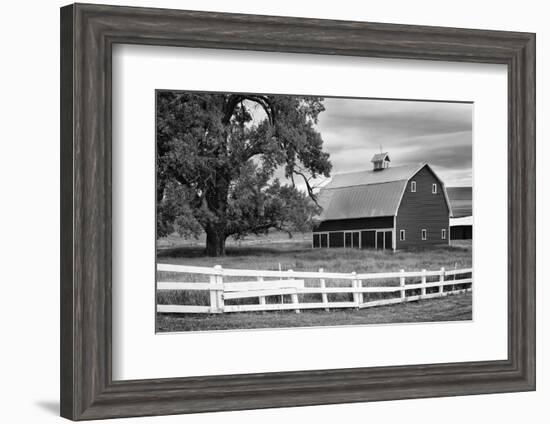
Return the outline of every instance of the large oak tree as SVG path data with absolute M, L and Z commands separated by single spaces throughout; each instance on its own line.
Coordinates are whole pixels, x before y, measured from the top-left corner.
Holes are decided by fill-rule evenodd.
M 223 255 L 228 236 L 241 237 L 247 234 L 259 234 L 273 228 L 289 232 L 306 229 L 313 215 L 318 212 L 311 180 L 321 175 L 328 178 L 331 168 L 329 155 L 322 150 L 323 140 L 315 128 L 319 115 L 324 109 L 322 98 L 309 97 L 238 94 L 216 94 L 158 91 L 157 97 L 157 232 L 160 237 L 176 230 L 187 236 L 206 232 L 206 254 L 213 256 Z M 273 176 L 281 168 L 291 184 L 283 184 Z M 295 185 L 298 178 L 305 184 L 307 194 L 297 189 Z

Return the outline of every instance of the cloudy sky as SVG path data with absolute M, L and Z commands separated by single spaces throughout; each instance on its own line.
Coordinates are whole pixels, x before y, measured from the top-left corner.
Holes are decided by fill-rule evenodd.
M 429 162 L 447 186 L 472 186 L 472 104 L 391 100 L 347 99 L 326 98 L 324 102 L 326 109 L 319 117 L 318 129 L 323 137 L 325 150 L 330 153 L 333 169 L 335 173 L 371 169 L 370 158 L 381 150 L 389 153 L 392 166 Z
M 472 121 L 473 103 L 432 102 L 371 99 L 357 99 L 325 98 L 324 103 L 326 110 L 320 114 L 317 127 L 324 141 L 324 150 L 328 152 L 333 166 L 332 174 L 372 169 L 371 159 L 374 154 L 381 151 L 390 153 L 391 166 L 415 164 L 427 162 L 432 166 L 448 187 L 459 186 L 472 186 Z M 322 186 L 330 180 L 322 178 L 313 182 L 314 186 Z M 264 119 L 263 111 L 254 110 L 255 119 Z M 284 180 L 284 172 L 280 169 L 275 176 Z M 296 184 L 305 191 L 305 185 L 297 178 Z

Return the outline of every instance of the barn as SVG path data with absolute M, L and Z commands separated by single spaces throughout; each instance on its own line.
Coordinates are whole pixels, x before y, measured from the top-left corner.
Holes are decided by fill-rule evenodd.
M 452 213 L 450 221 L 450 228 L 451 240 L 467 240 L 472 239 L 473 228 L 472 205 L 472 187 L 447 187 L 447 193 L 450 201 Z
M 391 167 L 389 153 L 378 153 L 372 159 L 373 169 L 357 172 L 335 174 L 330 182 L 321 189 L 318 195 L 318 202 L 322 209 L 313 232 L 313 248 L 345 247 L 350 248 L 401 249 L 410 247 L 449 244 L 449 221 L 451 209 L 444 184 L 428 163 Z
M 450 219 L 450 230 L 451 240 L 471 240 L 473 231 L 473 220 L 471 215 L 467 216 L 455 218 L 454 217 Z

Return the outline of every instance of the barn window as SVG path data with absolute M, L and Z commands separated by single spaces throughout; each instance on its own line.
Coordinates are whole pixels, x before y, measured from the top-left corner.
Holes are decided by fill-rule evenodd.
M 442 229 L 441 232 L 441 239 L 445 240 L 446 238 L 446 229 Z
M 426 229 L 422 229 L 421 232 L 421 239 L 423 240 L 427 240 L 427 231 Z
M 411 192 L 416 192 L 416 181 L 412 181 L 411 184 Z
M 399 234 L 400 240 L 401 241 L 405 241 L 405 230 L 400 230 Z
M 435 184 L 432 184 L 432 194 L 436 194 L 437 192 L 437 184 L 433 183 Z

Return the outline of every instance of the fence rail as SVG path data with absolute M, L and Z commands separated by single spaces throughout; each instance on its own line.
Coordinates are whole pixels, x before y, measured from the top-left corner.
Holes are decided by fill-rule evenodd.
M 210 313 L 293 310 L 297 313 L 307 309 L 318 309 L 365 308 L 428 299 L 472 291 L 472 268 L 448 270 L 444 268 L 434 271 L 405 271 L 381 273 L 334 273 L 324 272 L 322 268 L 317 272 L 275 271 L 261 270 L 223 269 L 218 265 L 212 268 L 165 264 L 157 264 L 157 271 L 164 272 L 202 275 L 209 278 L 209 282 L 181 282 L 161 281 L 157 282 L 157 290 L 204 291 L 209 293 L 209 305 L 190 305 L 158 304 L 157 311 L 161 313 Z M 364 285 L 367 281 L 393 280 L 398 280 L 399 285 Z M 257 298 L 258 304 L 225 304 L 226 300 L 252 299 Z M 351 295 L 352 301 L 330 301 L 329 295 L 334 294 Z M 321 302 L 304 302 L 303 295 L 320 295 Z M 365 301 L 363 296 L 378 293 L 389 297 Z M 224 277 L 257 278 L 250 281 L 224 281 Z M 281 302 L 267 304 L 266 297 L 279 297 Z M 340 286 L 328 286 L 330 280 L 337 280 Z M 312 285 L 305 285 L 306 280 L 313 280 Z M 284 303 L 285 296 L 291 299 L 290 303 Z M 438 281 L 426 281 L 436 277 Z M 407 279 L 416 280 L 407 284 Z

